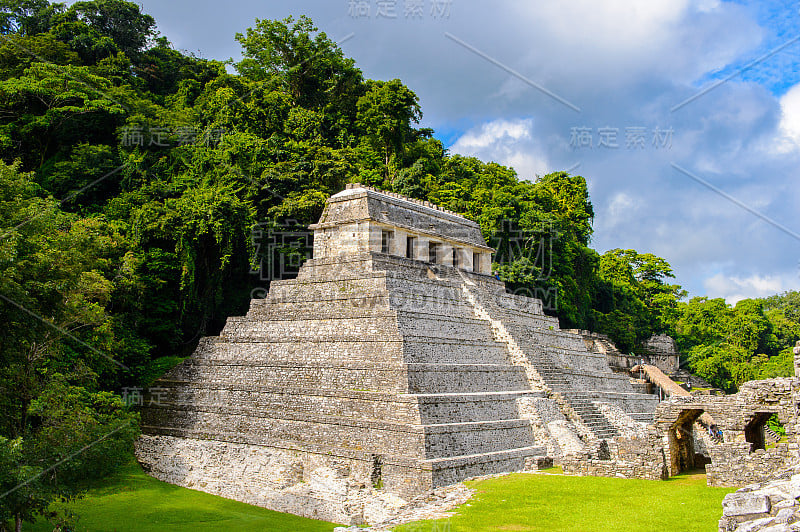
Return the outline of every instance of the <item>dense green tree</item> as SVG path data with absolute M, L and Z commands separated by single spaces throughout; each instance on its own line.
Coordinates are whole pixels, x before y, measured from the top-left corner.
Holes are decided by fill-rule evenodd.
M 71 525 L 69 516 L 61 515 L 50 507 L 53 502 L 67 502 L 77 497 L 89 487 L 88 480 L 102 476 L 130 460 L 133 441 L 138 433 L 138 416 L 128 410 L 119 397 L 107 392 L 93 392 L 83 387 L 69 384 L 68 379 L 59 374 L 52 374 L 42 391 L 31 403 L 28 413 L 35 428 L 28 429 L 24 435 L 13 440 L 0 436 L 0 489 L 4 495 L 0 500 L 0 530 L 10 530 L 6 523 L 13 519 L 15 530 L 21 530 L 23 521 L 33 522 L 41 514 L 57 523 Z
M 92 73 L 87 67 L 73 66 L 59 66 L 46 63 L 34 63 L 19 77 L 0 81 L 0 105 L 4 109 L 3 118 L 0 122 L 0 148 L 6 159 L 21 158 L 26 169 L 35 169 L 47 165 L 51 158 L 60 156 L 71 145 L 81 142 L 99 141 L 105 131 L 113 130 L 116 115 L 124 113 L 123 106 L 109 94 L 111 86 L 105 79 Z
M 29 36 L 47 32 L 51 28 L 53 19 L 57 14 L 63 12 L 64 6 L 59 3 L 52 3 L 47 0 L 0 0 L 0 34 L 5 35 L 14 34 L 22 36 Z
M 417 96 L 397 79 L 386 82 L 373 82 L 366 94 L 358 99 L 358 125 L 365 133 L 365 140 L 382 154 L 387 180 L 391 174 L 393 180 L 392 160 L 402 155 L 404 145 L 415 138 L 417 133 L 411 125 L 419 122 L 421 114 Z
M 108 310 L 113 285 L 108 275 L 113 272 L 120 236 L 101 220 L 65 214 L 52 198 L 42 195 L 31 174 L 19 173 L 18 165 L 10 166 L 0 162 L 0 233 L 2 237 L 0 252 L 0 318 L 4 321 L 5 333 L 0 343 L 0 461 L 7 462 L 0 474 L 0 490 L 9 494 L 0 499 L 0 524 L 14 518 L 17 527 L 45 511 L 51 502 L 75 496 L 88 476 L 107 470 L 129 453 L 137 430 L 136 416 L 126 410 L 119 399 L 99 388 L 120 370 L 114 356 L 125 351 Z M 94 450 L 72 458 L 77 451 L 103 437 Z
M 641 351 L 643 342 L 651 335 L 671 332 L 671 326 L 677 315 L 678 301 L 687 295 L 679 286 L 667 282 L 675 276 L 666 260 L 649 253 L 640 254 L 634 250 L 613 249 L 602 255 L 599 262 L 599 281 L 594 296 L 593 327 L 602 330 L 611 336 L 624 351 Z
M 77 20 L 84 24 L 104 40 L 110 40 L 116 49 L 130 56 L 142 50 L 150 39 L 154 38 L 157 34 L 155 21 L 152 16 L 141 13 L 138 4 L 121 0 L 93 0 L 89 1 L 74 2 L 66 11 L 63 19 L 68 21 Z
M 756 378 L 766 378 L 791 375 L 793 371 L 791 347 L 799 337 L 800 327 L 781 311 L 783 301 L 778 295 L 766 300 L 743 299 L 733 306 L 729 305 L 722 299 L 694 298 L 687 302 L 679 304 L 677 316 L 673 324 L 679 349 L 688 354 L 687 360 L 691 368 L 708 381 L 728 391 L 734 391 L 742 382 Z M 785 298 L 791 302 L 791 293 Z M 765 313 L 765 307 L 771 307 Z
M 0 39 L 0 79 L 20 78 L 33 63 L 45 62 L 60 66 L 79 63 L 79 56 L 64 43 L 58 40 L 50 33 L 30 35 L 12 34 Z
M 362 81 L 361 71 L 355 68 L 353 59 L 346 58 L 338 46 L 315 27 L 309 18 L 302 16 L 296 21 L 291 17 L 281 21 L 256 19 L 255 27 L 248 29 L 245 34 L 238 33 L 235 38 L 242 44 L 243 58 L 236 66 L 237 72 L 250 81 L 269 82 L 272 86 L 286 91 L 296 105 L 307 108 L 318 109 L 324 108 L 326 103 L 339 98 L 353 102 L 353 88 L 357 94 Z

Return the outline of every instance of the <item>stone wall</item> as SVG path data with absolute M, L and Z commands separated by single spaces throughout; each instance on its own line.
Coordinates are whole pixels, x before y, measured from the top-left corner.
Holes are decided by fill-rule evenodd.
M 606 358 L 608 363 L 614 370 L 627 373 L 636 366 L 643 363 L 655 366 L 668 375 L 678 370 L 680 363 L 680 355 L 677 350 L 673 339 L 667 335 L 655 335 L 646 341 L 644 347 L 646 352 L 641 355 L 626 354 L 619 351 L 616 346 L 607 335 L 585 330 L 574 329 L 569 331 L 581 335 L 589 352 L 603 354 Z
M 673 396 L 657 405 L 655 421 L 644 436 L 635 424 L 627 424 L 626 437 L 615 437 L 604 447 L 590 446 L 562 460 L 565 472 L 571 474 L 651 478 L 661 478 L 675 475 L 682 471 L 705 465 L 708 485 L 713 486 L 740 486 L 769 479 L 779 470 L 800 463 L 800 438 L 797 433 L 798 394 L 800 379 L 795 377 L 753 381 L 743 384 L 737 394 L 730 396 Z M 772 445 L 767 442 L 764 426 L 772 415 L 776 415 L 786 431 L 788 441 Z M 613 403 L 598 404 L 599 409 L 609 420 L 620 416 Z M 626 425 L 624 417 L 616 420 L 617 427 Z M 703 427 L 696 422 L 705 420 Z
M 739 443 L 738 452 L 719 456 L 713 473 L 724 481 L 733 482 L 739 474 L 742 483 L 753 482 L 724 498 L 723 503 L 723 516 L 719 522 L 719 532 L 743 532 L 800 530 L 800 451 L 798 447 L 797 413 L 800 400 L 796 391 L 800 384 L 800 340 L 794 349 L 795 378 L 748 382 L 743 385 L 739 393 L 756 406 L 766 405 L 776 407 L 778 415 L 786 430 L 788 443 L 780 444 L 769 450 L 756 450 L 746 449 L 747 443 Z M 730 435 L 735 439 L 737 433 L 731 430 Z M 741 424 L 737 419 L 735 428 L 740 428 Z M 744 457 L 747 450 L 747 457 L 736 461 L 737 457 Z
M 680 355 L 678 351 L 673 338 L 665 334 L 651 336 L 644 344 L 644 348 L 646 352 L 647 363 L 655 366 L 668 375 L 672 374 L 679 369 L 680 363 Z
M 758 482 L 770 477 L 777 470 L 783 469 L 798 460 L 796 453 L 790 453 L 786 443 L 778 444 L 775 448 L 767 450 L 760 449 L 750 452 L 750 443 L 724 443 L 709 446 L 708 450 L 712 463 L 706 466 L 707 480 L 708 486 L 716 486 L 735 487 Z
M 661 480 L 667 478 L 667 471 L 665 457 L 661 439 L 656 432 L 651 430 L 642 434 L 626 437 L 616 437 L 611 443 L 602 442 L 596 445 L 593 449 L 567 456 L 562 459 L 562 466 L 565 474 L 583 476 L 595 476 L 625 478 L 638 478 L 652 480 Z

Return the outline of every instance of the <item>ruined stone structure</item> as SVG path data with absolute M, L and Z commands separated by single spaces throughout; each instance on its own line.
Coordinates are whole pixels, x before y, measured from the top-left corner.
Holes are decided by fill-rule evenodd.
M 574 329 L 568 331 L 580 334 L 590 352 L 601 353 L 605 355 L 612 369 L 619 372 L 627 372 L 635 366 L 644 363 L 658 367 L 666 374 L 671 375 L 679 371 L 679 361 L 680 355 L 675 346 L 674 340 L 668 335 L 654 335 L 645 342 L 644 347 L 645 353 L 641 355 L 633 355 L 620 352 L 608 336 L 591 331 Z
M 355 185 L 331 197 L 314 232 L 314 257 L 303 265 L 297 279 L 272 282 L 267 299 L 253 300 L 247 316 L 230 318 L 218 337 L 203 338 L 194 355 L 162 377 L 156 385 L 165 390 L 159 402 L 144 400 L 142 436 L 136 446 L 138 459 L 150 474 L 165 481 L 282 511 L 347 523 L 379 520 L 381 513 L 429 489 L 478 475 L 535 468 L 552 458 L 580 452 L 652 422 L 657 398 L 634 391 L 627 376 L 612 373 L 603 354 L 588 352 L 581 336 L 560 330 L 557 319 L 543 314 L 541 301 L 511 294 L 491 274 L 491 254 L 476 223 L 429 204 Z
M 678 351 L 673 338 L 665 334 L 652 335 L 644 344 L 647 360 L 644 362 L 650 364 L 658 368 L 666 374 L 671 375 L 679 369 L 679 362 L 680 355 Z
M 691 395 L 675 385 L 675 393 L 657 406 L 654 423 L 638 433 L 631 431 L 629 436 L 616 437 L 599 447 L 586 447 L 582 452 L 563 458 L 564 469 L 568 474 L 650 478 L 666 478 L 685 470 L 704 466 L 707 474 L 707 483 L 712 486 L 739 486 L 766 481 L 787 468 L 800 465 L 800 432 L 798 428 L 798 409 L 800 405 L 800 373 L 794 377 L 745 382 L 736 394 L 727 396 Z M 775 416 L 785 432 L 785 442 L 767 427 L 767 420 Z M 656 367 L 646 366 L 650 372 L 667 379 Z
M 657 426 L 667 439 L 669 475 L 694 467 L 694 452 L 692 439 L 684 437 L 690 433 L 692 424 L 703 412 L 711 415 L 723 438 L 706 447 L 712 462 L 705 467 L 709 486 L 741 486 L 766 479 L 776 471 L 787 467 L 798 460 L 798 438 L 796 424 L 796 378 L 780 378 L 748 382 L 742 385 L 738 393 L 730 396 L 709 396 L 677 397 L 661 403 L 657 411 Z M 767 448 L 769 442 L 765 433 L 767 421 L 775 413 L 786 431 L 788 441 Z
M 719 532 L 782 532 L 790 530 L 800 530 L 800 457 L 797 452 L 800 441 L 797 429 L 799 400 L 796 391 L 800 386 L 800 340 L 793 349 L 794 357 L 795 379 L 779 379 L 747 383 L 746 395 L 761 408 L 765 398 L 771 406 L 776 407 L 780 418 L 790 420 L 786 429 L 788 443 L 785 448 L 777 444 L 774 450 L 763 451 L 757 444 L 753 452 L 757 456 L 744 464 L 746 480 L 753 480 L 747 465 L 759 472 L 759 481 L 748 485 L 726 496 L 723 502 L 723 515 L 719 522 Z M 736 473 L 742 473 L 743 465 L 728 461 L 725 473 L 732 482 Z M 745 432 L 749 439 L 758 439 L 761 435 L 750 426 Z

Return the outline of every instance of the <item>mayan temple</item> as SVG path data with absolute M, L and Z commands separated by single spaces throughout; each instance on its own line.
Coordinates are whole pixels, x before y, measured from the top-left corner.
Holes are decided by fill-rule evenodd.
M 636 391 L 626 375 L 612 372 L 604 354 L 588 351 L 581 335 L 560 330 L 558 320 L 543 313 L 541 300 L 511 295 L 491 273 L 491 253 L 476 223 L 426 203 L 354 184 L 330 198 L 314 232 L 313 258 L 304 263 L 296 280 L 273 281 L 266 299 L 254 299 L 246 316 L 229 318 L 220 336 L 203 338 L 194 354 L 155 383 L 164 390 L 161 401 L 145 401 L 142 416 L 143 434 L 137 443 L 137 457 L 150 474 L 165 481 L 285 512 L 346 523 L 372 521 L 382 508 L 396 506 L 433 488 L 478 475 L 531 469 L 653 421 L 658 397 Z

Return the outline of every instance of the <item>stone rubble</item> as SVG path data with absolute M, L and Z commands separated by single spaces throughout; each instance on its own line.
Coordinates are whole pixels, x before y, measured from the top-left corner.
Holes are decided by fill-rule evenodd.
M 772 532 L 800 530 L 800 480 L 800 465 L 796 465 L 779 473 L 773 473 L 774 480 L 746 486 L 726 496 L 723 501 L 723 516 L 719 522 L 719 532 Z
M 446 519 L 454 515 L 453 509 L 468 502 L 475 493 L 475 490 L 469 488 L 462 483 L 438 488 L 412 499 L 406 506 L 399 509 L 389 517 L 371 526 L 374 531 L 388 531 L 401 524 L 423 520 Z

